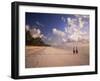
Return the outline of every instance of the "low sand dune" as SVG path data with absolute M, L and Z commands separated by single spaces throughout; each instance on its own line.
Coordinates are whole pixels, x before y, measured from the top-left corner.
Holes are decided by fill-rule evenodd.
M 69 50 L 68 48 L 64 49 L 53 47 L 37 46 L 26 46 L 25 62 L 25 67 L 27 68 L 42 67 L 49 67 L 64 66 L 73 66 L 84 65 L 88 65 L 89 63 L 89 47 L 87 46 L 79 47 L 79 53 L 77 54 L 73 54 L 73 53 L 72 49 Z

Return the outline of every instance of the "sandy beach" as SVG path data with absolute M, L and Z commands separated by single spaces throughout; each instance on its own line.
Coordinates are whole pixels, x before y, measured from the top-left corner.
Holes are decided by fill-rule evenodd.
M 28 68 L 43 67 L 53 67 L 68 66 L 76 66 L 85 65 L 89 65 L 89 46 L 87 45 L 83 45 L 85 46 L 81 46 L 77 47 L 79 48 L 79 53 L 77 54 L 73 54 L 73 53 L 72 49 L 67 48 L 63 49 L 55 47 L 39 46 L 26 46 L 25 51 L 25 67 Z

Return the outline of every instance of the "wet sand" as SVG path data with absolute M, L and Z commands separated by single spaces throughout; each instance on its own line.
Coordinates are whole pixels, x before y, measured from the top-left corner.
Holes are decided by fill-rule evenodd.
M 77 54 L 73 54 L 73 53 L 72 49 L 67 48 L 63 49 L 55 47 L 39 46 L 26 46 L 25 51 L 26 55 L 25 53 L 25 67 L 28 68 L 43 67 L 56 67 L 60 66 L 58 67 L 63 66 L 76 66 L 85 65 L 89 65 L 89 46 L 85 45 L 87 46 L 83 46 L 79 47 L 79 53 Z

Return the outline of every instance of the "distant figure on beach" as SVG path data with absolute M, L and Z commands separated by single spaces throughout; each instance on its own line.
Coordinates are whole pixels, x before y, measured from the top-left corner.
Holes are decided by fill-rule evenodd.
M 77 47 L 73 47 L 73 54 L 78 54 L 78 48 Z
M 75 54 L 75 47 L 73 47 L 73 54 Z
M 82 18 L 80 15 L 76 15 L 79 17 L 75 18 L 67 18 L 67 26 L 68 26 L 66 30 L 68 34 L 69 38 L 69 39 L 73 40 L 73 54 L 78 54 L 79 52 L 78 47 L 78 43 L 79 39 L 81 36 L 82 30 L 84 26 L 83 16 Z

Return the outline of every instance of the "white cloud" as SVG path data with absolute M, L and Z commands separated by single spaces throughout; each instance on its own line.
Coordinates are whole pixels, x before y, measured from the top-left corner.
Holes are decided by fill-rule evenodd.
M 81 30 L 84 26 L 84 20 L 83 22 L 81 16 L 79 19 L 79 26 Z
M 45 38 L 43 39 L 47 38 L 41 33 L 40 29 L 32 28 L 34 29 L 30 29 L 31 36 L 34 38 Z
M 73 16 L 77 17 L 75 18 L 80 18 L 80 17 L 85 19 L 89 19 L 89 15 L 81 15 L 77 14 Z
M 75 32 L 69 36 L 70 39 L 74 41 L 81 41 L 79 40 L 84 41 L 82 40 L 88 41 L 89 40 L 89 36 L 87 32 L 86 32 L 78 31 L 80 32 Z
M 54 34 L 60 37 L 64 37 L 65 36 L 65 32 L 62 31 L 55 28 L 52 29 L 53 33 Z
M 53 28 L 52 31 L 53 35 L 52 35 L 50 39 L 49 37 L 50 40 L 49 41 L 51 45 L 57 45 L 55 46 L 60 45 L 61 45 L 67 41 L 66 32 L 64 31 L 62 31 L 56 28 Z
M 64 31 L 58 30 L 57 28 L 53 28 L 52 31 L 55 36 L 53 38 L 54 42 L 53 40 L 53 43 L 60 44 L 66 44 L 67 46 L 67 42 L 77 41 L 81 41 L 81 42 L 85 41 L 89 41 L 89 34 L 87 30 L 83 30 L 87 28 L 83 28 L 85 27 L 84 24 L 86 21 L 84 21 L 83 16 L 77 15 L 78 16 L 74 18 L 70 18 L 70 17 L 65 20 L 67 20 L 66 24 L 68 25 L 64 28 Z M 62 18 L 63 20 L 63 17 Z
M 44 27 L 44 25 L 38 21 L 36 21 L 36 23 L 39 27 L 40 26 Z
M 68 27 L 72 26 L 72 22 L 71 18 L 67 18 L 68 26 Z
M 31 35 L 33 38 L 37 38 L 40 37 L 40 30 L 35 28 L 31 29 L 30 30 Z
M 77 19 L 75 18 L 69 18 L 71 17 L 67 18 L 68 26 L 71 27 L 76 25 L 77 23 Z
M 67 18 L 68 27 L 65 27 L 65 31 L 68 35 L 68 39 L 70 39 L 74 41 L 78 41 L 83 39 L 87 41 L 88 41 L 89 37 L 88 33 L 83 31 L 82 28 L 83 30 L 85 21 L 83 21 L 83 16 L 78 15 L 74 15 L 77 17 L 73 18 Z M 84 17 L 87 18 L 87 16 Z M 85 31 L 86 31 L 86 30 L 85 29 Z
M 67 34 L 68 30 L 67 27 L 65 27 L 65 31 Z
M 41 33 L 40 29 L 37 29 L 37 33 L 40 34 Z
M 79 37 L 80 41 L 82 39 L 88 41 L 89 41 L 89 36 L 87 32 L 80 32 Z
M 83 18 L 89 19 L 89 15 L 84 15 Z
M 26 25 L 25 28 L 28 32 L 30 30 L 29 25 Z
M 66 20 L 62 15 L 61 20 L 64 22 L 66 22 Z
M 64 37 L 62 40 L 63 42 L 67 42 L 67 41 Z

